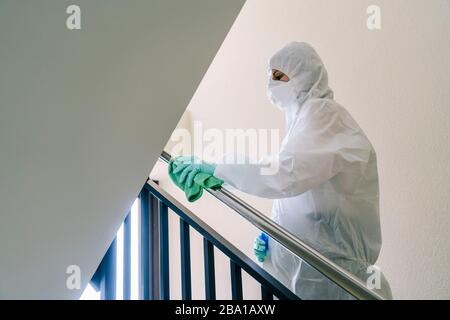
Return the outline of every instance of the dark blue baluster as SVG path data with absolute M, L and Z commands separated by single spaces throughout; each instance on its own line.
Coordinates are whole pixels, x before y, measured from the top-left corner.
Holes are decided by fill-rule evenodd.
M 216 300 L 215 279 L 214 253 L 214 247 L 212 243 L 205 238 L 204 239 L 204 257 L 205 279 L 205 300 Z
M 230 267 L 231 281 L 232 299 L 235 300 L 242 300 L 243 298 L 242 281 L 242 277 L 241 268 L 235 263 L 231 260 L 230 261 Z
M 160 297 L 162 300 L 166 300 L 170 299 L 169 274 L 169 245 L 168 232 L 169 234 L 168 225 L 168 208 L 166 204 L 161 201 L 159 206 L 160 212 L 160 233 L 159 231 L 160 239 Z
M 124 222 L 124 235 L 123 248 L 124 246 L 123 253 L 123 300 L 130 300 L 131 296 L 131 212 L 129 212 Z
M 103 259 L 101 263 L 102 273 L 102 279 L 100 284 L 101 296 L 101 300 L 115 300 L 116 296 L 116 239 L 114 239 Z
M 205 284 L 206 290 L 205 294 L 207 299 L 214 299 L 216 296 L 215 292 L 214 261 L 214 248 L 216 247 L 237 264 L 243 270 L 261 284 L 262 295 L 262 299 L 273 300 L 275 296 L 281 299 L 291 299 L 295 300 L 300 299 L 296 295 L 236 248 L 208 225 L 196 217 L 191 215 L 191 212 L 176 201 L 169 197 L 167 197 L 152 182 L 143 186 L 161 201 L 164 201 L 167 206 L 189 224 L 189 226 L 199 232 L 204 238 L 204 244 Z
M 150 227 L 149 225 L 150 235 L 149 255 L 150 263 L 150 299 L 154 300 L 159 299 L 160 292 L 159 283 L 159 220 L 158 199 L 154 197 L 151 192 L 149 195 L 149 206 L 150 210 L 149 215 L 149 219 Z
M 140 228 L 141 232 L 140 243 L 140 270 L 139 280 L 140 294 L 140 298 L 146 300 L 150 299 L 150 285 L 149 246 L 150 242 L 149 237 L 149 193 L 146 189 L 142 189 L 140 196 Z
M 182 300 L 192 300 L 191 285 L 191 273 L 190 250 L 190 243 L 189 224 L 182 219 L 180 219 L 180 234 L 181 256 L 181 271 L 182 293 Z
M 273 300 L 273 294 L 262 285 L 261 286 L 261 299 L 264 300 Z

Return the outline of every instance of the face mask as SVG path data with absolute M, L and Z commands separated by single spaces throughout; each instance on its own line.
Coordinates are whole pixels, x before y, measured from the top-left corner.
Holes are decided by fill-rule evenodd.
M 270 79 L 267 92 L 268 97 L 272 104 L 283 110 L 297 102 L 297 98 L 294 89 L 292 85 L 292 81 L 285 82 L 281 81 L 277 81 Z

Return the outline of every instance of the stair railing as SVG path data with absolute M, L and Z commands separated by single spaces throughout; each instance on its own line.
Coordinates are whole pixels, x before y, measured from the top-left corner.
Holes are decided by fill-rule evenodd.
M 205 298 L 215 300 L 214 257 L 214 248 L 221 250 L 230 260 L 232 299 L 242 299 L 242 283 L 241 270 L 244 270 L 261 284 L 261 299 L 273 299 L 273 295 L 281 299 L 300 299 L 298 297 L 262 268 L 214 230 L 178 201 L 160 187 L 156 182 L 149 180 L 145 185 L 140 194 L 142 224 L 141 229 L 141 295 L 143 299 L 169 299 L 169 282 L 168 225 L 167 214 L 169 208 L 180 217 L 181 264 L 182 278 L 182 299 L 191 299 L 189 229 L 192 227 L 204 237 Z M 347 292 L 357 299 L 368 300 L 384 300 L 382 296 L 370 289 L 359 279 L 305 243 L 297 237 L 256 209 L 252 207 L 234 194 L 225 187 L 215 190 L 206 189 L 209 193 L 294 254 L 299 257 Z M 111 246 L 101 263 L 92 281 L 98 289 L 102 289 L 102 298 L 111 298 L 115 289 L 114 281 L 107 279 L 114 276 L 115 268 L 109 266 L 115 255 L 114 251 L 115 241 Z M 172 157 L 164 151 L 160 157 L 161 161 L 168 163 Z M 128 280 L 124 277 L 124 299 L 126 287 L 129 291 Z M 155 210 L 159 210 L 159 217 L 155 216 Z M 124 271 L 126 261 L 124 256 Z M 153 227 L 158 224 L 157 230 Z M 125 224 L 125 236 L 126 232 L 126 219 Z M 159 275 L 154 272 L 158 271 Z

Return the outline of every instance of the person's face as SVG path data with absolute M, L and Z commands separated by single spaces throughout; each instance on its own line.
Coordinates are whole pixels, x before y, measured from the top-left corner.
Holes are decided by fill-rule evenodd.
M 288 82 L 290 80 L 288 76 L 282 72 L 278 70 L 274 69 L 272 69 L 272 79 L 276 81 Z

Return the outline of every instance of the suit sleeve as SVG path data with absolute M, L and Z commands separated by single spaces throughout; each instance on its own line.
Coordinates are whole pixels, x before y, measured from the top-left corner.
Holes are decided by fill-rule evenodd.
M 343 120 L 338 111 L 323 104 L 315 107 L 310 107 L 310 111 L 295 124 L 285 144 L 277 155 L 271 158 L 266 158 L 258 163 L 233 164 L 229 163 L 218 164 L 215 172 L 216 176 L 232 186 L 246 193 L 266 198 L 276 199 L 292 197 L 311 189 L 332 178 L 342 170 L 352 168 L 344 168 L 349 166 L 368 161 L 368 152 L 367 147 L 358 136 L 360 131 L 356 128 L 349 127 Z

